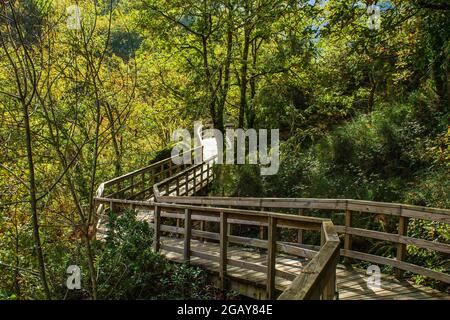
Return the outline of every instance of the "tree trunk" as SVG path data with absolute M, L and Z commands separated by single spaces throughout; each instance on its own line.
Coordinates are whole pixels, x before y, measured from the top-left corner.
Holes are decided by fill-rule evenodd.
M 51 295 L 47 281 L 46 276 L 45 264 L 41 244 L 39 229 L 39 224 L 37 208 L 36 186 L 35 177 L 34 164 L 32 152 L 32 142 L 31 133 L 28 110 L 28 106 L 26 101 L 22 101 L 22 104 L 24 116 L 24 122 L 26 133 L 25 133 L 27 153 L 27 159 L 29 170 L 29 175 L 30 203 L 32 218 L 33 230 L 33 234 L 34 244 L 38 261 L 40 276 L 44 290 L 47 299 L 51 299 Z

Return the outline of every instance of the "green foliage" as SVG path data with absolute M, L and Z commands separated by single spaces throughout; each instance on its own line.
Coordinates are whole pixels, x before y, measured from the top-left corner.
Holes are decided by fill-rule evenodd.
M 112 213 L 109 217 L 107 238 L 98 255 L 97 267 L 99 271 L 99 296 L 104 299 L 213 299 L 216 293 L 208 283 L 207 274 L 200 269 L 183 265 L 170 263 L 162 256 L 152 250 L 152 232 L 147 222 L 136 220 L 137 213 L 133 211 L 126 211 L 120 214 Z

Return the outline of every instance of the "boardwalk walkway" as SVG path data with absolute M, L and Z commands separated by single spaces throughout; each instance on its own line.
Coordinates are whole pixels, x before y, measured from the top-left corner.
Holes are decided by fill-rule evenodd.
M 382 275 L 380 288 L 371 289 L 367 284 L 368 277 L 363 270 L 355 269 L 350 270 L 343 265 L 339 264 L 336 271 L 337 277 L 337 285 L 338 299 L 343 300 L 430 300 L 441 299 L 450 300 L 450 295 L 426 287 L 413 284 L 407 281 L 400 281 L 391 276 Z M 219 267 L 219 262 L 208 259 L 204 259 L 195 255 L 203 253 L 210 254 L 219 258 L 219 244 L 210 242 L 204 242 L 197 240 L 191 240 L 192 257 L 190 261 L 191 265 L 198 266 L 210 271 L 218 273 Z M 238 266 L 228 266 L 227 270 L 227 274 L 230 278 L 240 280 L 244 279 L 255 286 L 265 287 L 266 279 L 266 274 L 263 272 L 252 271 Z M 254 263 L 263 266 L 267 266 L 267 254 L 250 249 L 244 249 L 237 247 L 233 247 L 228 249 L 228 255 L 230 259 L 239 259 L 243 261 Z M 309 261 L 308 259 L 296 257 L 291 255 L 284 255 L 277 257 L 276 269 L 291 274 L 293 278 L 306 266 Z M 166 245 L 173 247 L 178 248 L 179 252 L 168 251 L 163 249 L 162 252 L 169 260 L 182 263 L 184 261 L 183 256 L 184 244 L 183 239 L 161 238 L 162 248 Z M 276 276 L 276 289 L 281 292 L 287 289 L 287 288 L 293 281 Z
M 450 255 L 450 244 L 409 237 L 407 231 L 408 219 L 418 219 L 450 224 L 450 210 L 346 199 L 223 198 L 201 196 L 215 178 L 214 156 L 199 164 L 185 165 L 175 165 L 170 158 L 101 184 L 95 199 L 99 217 L 105 217 L 106 212 L 127 209 L 137 210 L 140 217 L 151 224 L 155 232 L 154 247 L 170 260 L 199 266 L 209 271 L 219 287 L 232 289 L 255 299 L 331 299 L 449 299 L 450 295 L 383 274 L 380 289 L 371 290 L 367 284 L 368 276 L 362 270 L 348 270 L 340 264 L 341 257 L 394 267 L 397 278 L 401 278 L 405 271 L 417 274 L 449 284 L 450 275 L 405 262 L 407 244 Z M 398 233 L 390 233 L 358 228 L 352 225 L 352 213 L 384 215 L 398 219 Z M 354 236 L 392 242 L 396 253 L 395 258 L 383 257 L 353 250 L 352 240 Z M 318 218 L 308 215 L 309 210 L 329 213 L 333 212 L 346 219 L 341 226 L 328 218 Z M 319 234 L 320 243 L 304 243 L 305 231 Z M 193 156 L 199 149 L 190 150 Z M 99 218 L 99 234 L 102 225 Z M 211 154 L 201 148 L 200 152 Z M 279 213 L 284 210 L 292 213 Z

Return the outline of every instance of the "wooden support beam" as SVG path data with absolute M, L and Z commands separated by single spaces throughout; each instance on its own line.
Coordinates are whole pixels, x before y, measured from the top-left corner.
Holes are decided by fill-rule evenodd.
M 277 219 L 269 215 L 268 222 L 268 250 L 267 265 L 268 269 L 267 278 L 267 284 L 266 291 L 267 299 L 271 300 L 275 298 L 275 286 L 276 264 L 276 260 L 277 234 L 276 236 L 277 230 Z
M 409 219 L 406 217 L 400 216 L 399 219 L 398 228 L 398 232 L 399 236 L 406 236 L 407 234 L 407 230 Z M 397 243 L 396 259 L 399 261 L 404 261 L 406 257 L 407 249 L 405 244 L 401 243 Z M 395 272 L 395 276 L 397 279 L 401 279 L 403 277 L 404 271 L 400 269 L 397 268 L 393 271 Z
M 336 269 L 338 262 L 339 258 L 339 254 L 335 254 L 337 255 L 333 255 L 329 265 L 323 276 L 324 280 L 324 285 L 323 290 L 320 297 L 324 300 L 334 300 L 337 291 L 336 288 Z M 321 246 L 324 247 L 327 242 L 326 228 L 322 227 L 321 234 Z M 336 237 L 337 244 L 339 242 L 337 237 Z
M 225 212 L 221 212 L 220 215 L 220 250 L 219 271 L 220 283 L 220 287 L 223 291 L 225 289 L 226 281 L 227 262 L 228 258 L 227 256 L 228 242 L 228 228 L 227 215 Z
M 201 189 L 205 188 L 204 187 L 204 165 L 202 162 L 201 169 Z M 203 146 L 202 147 L 203 149 Z
M 153 244 L 155 252 L 157 252 L 160 250 L 161 222 L 161 209 L 159 206 L 155 205 L 154 210 L 154 242 Z
M 191 210 L 189 209 L 185 209 L 185 229 L 184 250 L 184 261 L 187 263 L 191 262 L 190 261 L 191 241 L 191 234 L 192 230 L 191 221 Z
M 344 237 L 344 249 L 347 250 L 351 250 L 352 246 L 352 235 L 346 233 Z M 349 228 L 352 226 L 352 213 L 351 211 L 347 209 L 345 212 L 345 226 Z M 347 258 L 346 258 L 344 262 L 347 265 L 351 264 L 351 259 Z
M 304 233 L 303 229 L 299 229 L 297 235 L 297 241 L 299 244 L 303 244 L 304 240 Z M 300 208 L 298 212 L 299 214 L 299 216 L 304 216 L 304 208 Z
M 205 225 L 206 222 L 203 220 L 201 220 L 200 223 L 200 229 L 201 231 L 205 231 L 206 230 Z M 200 239 L 203 243 L 205 240 L 205 238 L 200 238 Z

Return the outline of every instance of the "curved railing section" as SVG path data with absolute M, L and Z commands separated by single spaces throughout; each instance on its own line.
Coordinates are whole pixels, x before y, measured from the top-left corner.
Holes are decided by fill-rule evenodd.
M 262 210 L 297 209 L 300 215 L 306 214 L 308 210 L 321 210 L 330 213 L 339 213 L 344 216 L 344 224 L 335 226 L 337 232 L 343 236 L 343 248 L 340 252 L 341 256 L 383 265 L 388 265 L 396 268 L 396 275 L 400 277 L 403 271 L 407 271 L 450 284 L 450 274 L 440 272 L 421 266 L 406 262 L 407 255 L 406 246 L 411 245 L 428 250 L 432 250 L 446 254 L 450 254 L 450 244 L 427 240 L 408 236 L 408 219 L 417 219 L 439 223 L 450 224 L 450 210 L 410 205 L 346 199 L 322 199 L 300 198 L 234 198 L 212 197 L 171 197 L 161 197 L 159 201 L 181 204 L 222 207 L 257 208 Z M 397 218 L 397 234 L 354 227 L 353 222 L 354 213 L 385 215 Z M 353 250 L 352 244 L 354 236 L 390 242 L 396 246 L 396 258 L 385 257 Z

